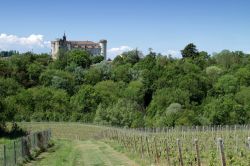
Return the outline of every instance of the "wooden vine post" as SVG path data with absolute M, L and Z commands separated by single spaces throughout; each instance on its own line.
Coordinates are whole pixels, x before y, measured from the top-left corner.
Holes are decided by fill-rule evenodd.
M 220 138 L 218 138 L 218 142 L 219 146 L 218 144 L 219 147 L 221 159 L 222 166 L 226 166 L 226 160 L 224 150 L 223 140 Z
M 137 151 L 137 144 L 136 146 L 137 143 L 135 134 L 134 136 L 133 139 L 134 137 L 133 143 L 134 141 L 134 153 L 138 152 Z
M 156 156 L 155 161 L 157 163 L 159 163 L 159 158 L 157 145 L 155 136 L 154 138 L 154 142 L 155 152 L 155 158 Z
M 144 158 L 144 150 L 143 143 L 143 139 L 142 134 L 140 138 L 141 144 L 141 158 Z
M 170 151 L 167 141 L 165 142 L 166 148 L 166 158 L 168 166 L 171 166 L 170 157 L 170 152 L 168 151 Z
M 198 142 L 198 139 L 196 139 L 194 140 L 195 144 L 195 146 L 197 161 L 197 165 L 200 166 L 201 166 L 200 154 Z
M 248 147 L 250 150 L 250 137 L 248 137 Z
M 17 142 L 13 141 L 13 145 L 14 159 L 14 164 L 17 164 L 17 160 L 16 149 L 16 143 Z
M 182 155 L 182 153 L 181 144 L 179 139 L 177 139 L 178 153 L 179 151 L 179 158 L 180 166 L 184 166 Z
M 150 159 L 151 154 L 150 156 L 150 153 L 149 146 L 148 137 L 146 135 L 146 140 L 147 152 Z
M 3 165 L 6 166 L 7 166 L 7 162 L 6 153 L 6 145 L 3 145 Z

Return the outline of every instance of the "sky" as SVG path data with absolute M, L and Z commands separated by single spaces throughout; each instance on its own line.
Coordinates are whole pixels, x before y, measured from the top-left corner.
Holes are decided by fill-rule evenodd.
M 97 42 L 101 39 L 108 39 L 108 57 L 112 58 L 121 52 L 137 48 L 146 54 L 151 47 L 156 52 L 164 54 L 171 54 L 176 57 L 180 56 L 180 50 L 184 48 L 188 43 L 194 43 L 200 51 L 206 51 L 210 53 L 218 52 L 224 49 L 235 50 L 239 50 L 250 53 L 250 12 L 249 8 L 250 4 L 250 0 L 209 0 L 205 1 L 197 0 L 93 0 L 44 0 L 40 1 L 36 0 L 0 0 L 0 50 L 12 50 L 42 52 L 50 52 L 50 41 L 61 37 L 65 31 L 68 40 L 88 40 Z

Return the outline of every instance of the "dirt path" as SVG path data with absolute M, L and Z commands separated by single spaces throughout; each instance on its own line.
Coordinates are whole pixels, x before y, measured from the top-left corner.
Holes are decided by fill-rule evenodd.
M 39 160 L 31 162 L 26 166 L 32 166 L 30 165 L 39 166 L 139 166 L 136 163 L 123 154 L 116 151 L 111 147 L 107 144 L 103 142 L 94 140 L 88 140 L 86 141 L 72 141 L 74 142 L 66 141 L 57 141 L 54 150 L 41 155 L 42 157 L 39 158 Z

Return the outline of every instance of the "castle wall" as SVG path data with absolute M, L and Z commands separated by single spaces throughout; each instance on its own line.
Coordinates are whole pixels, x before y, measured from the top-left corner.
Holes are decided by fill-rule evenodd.
M 68 50 L 74 49 L 75 48 L 89 51 L 93 56 L 102 55 L 106 60 L 107 44 L 107 40 L 102 40 L 98 43 L 91 42 L 89 46 L 89 43 L 86 43 L 86 45 L 82 44 L 82 42 L 86 42 L 86 41 L 79 41 L 79 44 L 77 44 L 77 41 L 66 41 L 66 37 L 65 35 L 64 40 L 60 40 L 52 41 L 51 44 L 51 51 L 52 59 L 57 59 L 58 53 L 60 48 L 66 48 Z M 90 45 L 94 44 L 93 45 L 93 46 Z

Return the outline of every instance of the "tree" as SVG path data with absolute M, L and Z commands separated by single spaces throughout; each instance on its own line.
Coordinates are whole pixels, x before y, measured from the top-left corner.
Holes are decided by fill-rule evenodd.
M 245 111 L 241 114 L 237 115 L 239 119 L 238 123 L 243 124 L 248 124 L 250 121 L 250 102 L 249 104 L 250 98 L 250 87 L 242 87 L 239 92 L 235 95 L 235 99 L 238 104 L 240 104 L 241 108 Z
M 85 71 L 84 74 L 84 83 L 94 85 L 99 82 L 102 81 L 102 75 L 101 71 L 97 69 L 94 67 L 90 67 L 90 69 Z
M 148 108 L 147 109 L 147 116 L 152 117 L 153 117 L 158 114 L 158 115 L 162 115 L 165 111 L 168 106 L 173 103 L 177 103 L 181 104 L 184 108 L 189 106 L 189 99 L 190 95 L 188 91 L 176 88 L 165 88 L 163 89 L 157 90 L 153 97 L 153 98 Z
M 142 106 L 144 105 L 144 101 L 145 91 L 146 90 L 142 82 L 140 81 L 131 81 L 128 85 L 128 87 L 124 90 L 124 94 L 125 98 L 137 103 L 138 104 Z
M 5 60 L 2 60 L 0 57 L 0 76 L 6 77 L 4 76 L 10 76 L 12 71 L 12 69 L 9 62 Z
M 110 105 L 114 103 L 122 96 L 125 85 L 123 82 L 116 82 L 109 80 L 105 81 L 102 81 L 98 83 L 94 86 L 96 92 L 97 92 L 101 99 L 102 104 L 104 107 Z
M 219 77 L 222 73 L 222 69 L 218 68 L 220 67 L 214 66 L 210 66 L 206 68 L 206 73 L 209 78 L 210 78 L 212 84 L 213 83 L 219 78 Z
M 101 108 L 103 107 L 98 107 L 96 114 L 95 121 L 95 122 L 99 123 L 110 124 L 113 126 L 122 126 L 135 128 L 137 127 L 141 127 L 144 125 L 143 122 L 143 116 L 141 112 L 137 110 L 141 109 L 140 108 L 136 103 L 130 100 L 119 99 L 116 104 L 111 105 L 105 109 Z
M 27 69 L 29 76 L 30 80 L 33 80 L 35 85 L 38 83 L 40 74 L 41 74 L 44 69 L 44 68 L 45 67 L 40 64 L 36 62 L 35 62 L 31 64 L 27 67 Z
M 10 78 L 4 78 L 0 77 L 0 128 L 1 130 L 4 126 L 6 121 L 11 119 L 11 116 L 8 116 L 7 112 L 4 107 L 4 101 L 6 97 L 17 94 L 18 93 L 22 90 L 22 88 L 14 79 Z
M 5 99 L 4 105 L 10 121 L 14 120 L 19 121 L 24 121 L 22 120 L 28 121 L 32 120 L 39 121 L 50 121 L 48 120 L 54 121 L 65 120 L 69 118 L 69 109 L 70 111 L 69 97 L 67 93 L 65 91 L 47 87 L 38 87 L 34 88 L 31 88 L 27 90 L 24 90 L 17 94 L 13 96 L 10 96 Z
M 244 67 L 245 68 L 240 68 L 236 71 L 235 75 L 239 81 L 240 86 L 250 86 L 250 72 L 248 68 Z
M 15 80 L 11 78 L 6 78 L 0 77 L 0 97 L 8 97 L 6 96 L 14 95 L 18 93 L 22 90 L 22 86 Z
M 181 114 L 183 111 L 181 104 L 177 103 L 173 103 L 171 104 L 167 107 L 165 112 L 163 113 L 165 114 L 160 115 L 156 115 L 156 118 L 154 120 L 156 121 L 156 125 L 157 127 L 170 126 L 175 126 L 176 124 L 177 119 L 181 116 Z
M 107 80 L 111 78 L 111 75 L 112 67 L 111 63 L 110 63 L 106 61 L 102 61 L 102 62 L 95 64 L 92 66 L 94 67 L 101 72 L 102 78 L 102 80 Z
M 113 64 L 118 65 L 129 63 L 133 65 L 140 61 L 140 60 L 143 56 L 143 53 L 142 52 L 137 50 L 138 49 L 134 49 L 134 50 L 127 51 L 122 53 L 122 54 L 115 57 L 113 63 Z
M 245 111 L 241 108 L 239 104 L 237 104 L 235 100 L 230 96 L 223 96 L 218 98 L 213 98 L 209 100 L 208 100 L 207 104 L 204 105 L 203 110 L 204 108 L 204 113 L 203 117 L 205 118 L 202 123 L 208 125 L 219 125 L 232 124 L 243 123 L 246 121 L 241 119 L 246 117 Z
M 72 94 L 74 90 L 74 78 L 71 73 L 64 71 L 61 70 L 47 69 L 40 75 L 39 80 L 42 85 L 47 86 L 51 86 L 55 88 L 62 89 L 66 90 L 68 93 Z
M 129 70 L 131 67 L 131 65 L 129 64 L 123 64 L 125 65 L 114 66 L 112 71 L 111 76 L 114 81 L 122 81 L 127 83 L 130 82 L 131 79 L 129 74 Z
M 91 63 L 94 64 L 102 62 L 104 59 L 104 57 L 100 55 L 96 56 L 91 56 Z
M 95 111 L 100 102 L 100 98 L 98 94 L 94 88 L 90 85 L 83 85 L 79 90 L 74 96 L 72 96 L 70 101 L 73 107 L 73 110 L 82 113 L 87 113 Z
M 227 94 L 234 94 L 238 91 L 239 87 L 238 80 L 235 76 L 228 74 L 226 75 L 221 76 L 215 84 L 214 87 L 217 93 L 220 94 L 224 95 Z
M 198 56 L 199 54 L 199 53 L 196 47 L 193 43 L 188 44 L 183 50 L 181 50 L 182 57 L 185 58 L 193 58 Z
M 68 58 L 68 63 L 74 62 L 75 63 L 78 65 L 83 67 L 84 68 L 88 68 L 90 66 L 91 62 L 91 55 L 88 51 L 84 51 L 79 49 L 74 49 L 72 50 L 67 52 L 66 54 Z
M 215 58 L 216 62 L 223 67 L 227 69 L 231 68 L 232 67 L 240 64 L 243 63 L 243 58 L 244 60 L 245 55 L 244 53 L 239 51 L 233 52 L 232 52 L 228 50 L 225 50 L 221 51 L 221 52 L 214 55 L 213 58 Z

